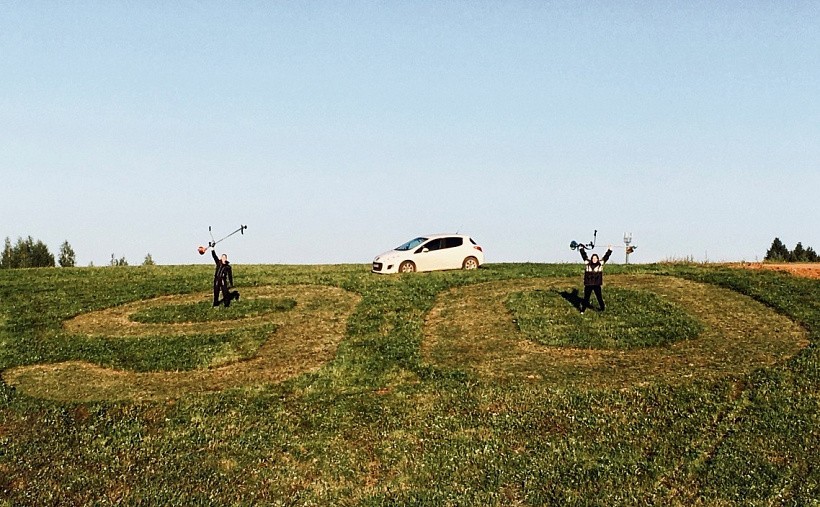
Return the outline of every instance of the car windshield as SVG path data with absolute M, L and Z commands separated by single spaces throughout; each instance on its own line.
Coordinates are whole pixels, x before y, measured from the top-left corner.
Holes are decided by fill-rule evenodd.
M 429 238 L 421 237 L 417 238 L 413 239 L 398 247 L 394 250 L 405 251 L 410 250 L 418 246 Z

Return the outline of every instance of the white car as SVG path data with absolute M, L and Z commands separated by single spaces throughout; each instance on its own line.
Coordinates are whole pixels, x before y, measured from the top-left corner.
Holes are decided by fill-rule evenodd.
M 392 250 L 382 253 L 374 259 L 371 272 L 376 273 L 406 273 L 420 271 L 428 271 L 454 269 L 478 269 L 484 262 L 484 256 L 483 249 L 469 236 L 457 234 L 434 234 L 415 238 Z

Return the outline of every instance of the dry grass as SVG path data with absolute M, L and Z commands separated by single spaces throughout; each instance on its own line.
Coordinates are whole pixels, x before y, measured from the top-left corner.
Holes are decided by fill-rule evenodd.
M 547 347 L 532 342 L 520 333 L 503 303 L 512 293 L 535 290 L 568 290 L 577 286 L 577 280 L 556 278 L 491 282 L 451 290 L 441 295 L 426 321 L 422 351 L 426 360 L 437 365 L 455 369 L 468 368 L 482 378 L 519 378 L 552 381 L 562 385 L 618 387 L 660 381 L 671 383 L 729 375 L 738 375 L 785 360 L 809 344 L 807 332 L 800 326 L 750 298 L 722 288 L 671 277 L 645 275 L 641 276 L 609 276 L 609 286 L 648 290 L 681 307 L 703 324 L 704 330 L 697 339 L 680 341 L 667 346 L 628 350 L 611 350 Z
M 70 332 L 109 337 L 165 334 L 170 336 L 193 332 L 212 333 L 255 324 L 274 323 L 277 329 L 259 349 L 255 357 L 223 366 L 186 372 L 134 372 L 110 369 L 81 361 L 21 367 L 4 372 L 5 381 L 31 396 L 66 401 L 175 398 L 187 393 L 215 391 L 236 387 L 278 382 L 318 368 L 333 357 L 337 346 L 344 336 L 347 320 L 361 297 L 335 287 L 306 285 L 291 285 L 243 290 L 243 297 L 262 297 L 291 298 L 297 302 L 296 308 L 290 311 L 227 321 L 198 323 L 160 324 L 143 324 L 131 321 L 129 315 L 142 309 L 165 304 L 179 304 L 199 300 L 209 295 L 199 294 L 163 297 L 81 315 L 63 324 Z
M 745 263 L 731 265 L 734 267 L 756 270 L 762 269 L 783 272 L 787 272 L 797 276 L 815 279 L 820 279 L 820 263 L 772 263 L 766 262 L 764 263 Z

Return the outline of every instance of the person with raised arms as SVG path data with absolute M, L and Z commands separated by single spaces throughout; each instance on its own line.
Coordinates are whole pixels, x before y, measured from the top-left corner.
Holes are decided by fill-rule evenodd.
M 584 296 L 580 311 L 582 315 L 586 309 L 590 307 L 590 296 L 594 291 L 601 312 L 605 311 L 605 304 L 602 295 L 603 275 L 603 268 L 612 253 L 612 248 L 610 244 L 603 258 L 599 258 L 597 254 L 593 254 L 588 258 L 585 245 L 578 245 L 581 256 L 585 263 L 584 282 Z

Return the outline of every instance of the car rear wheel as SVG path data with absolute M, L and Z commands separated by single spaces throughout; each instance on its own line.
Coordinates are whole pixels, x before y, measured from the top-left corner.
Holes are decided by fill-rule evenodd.
M 469 270 L 471 270 L 478 269 L 479 265 L 478 260 L 474 257 L 468 257 L 463 261 L 462 268 L 462 269 Z
M 398 272 L 403 273 L 411 273 L 416 271 L 416 267 L 414 263 L 411 261 L 404 261 L 400 264 Z

